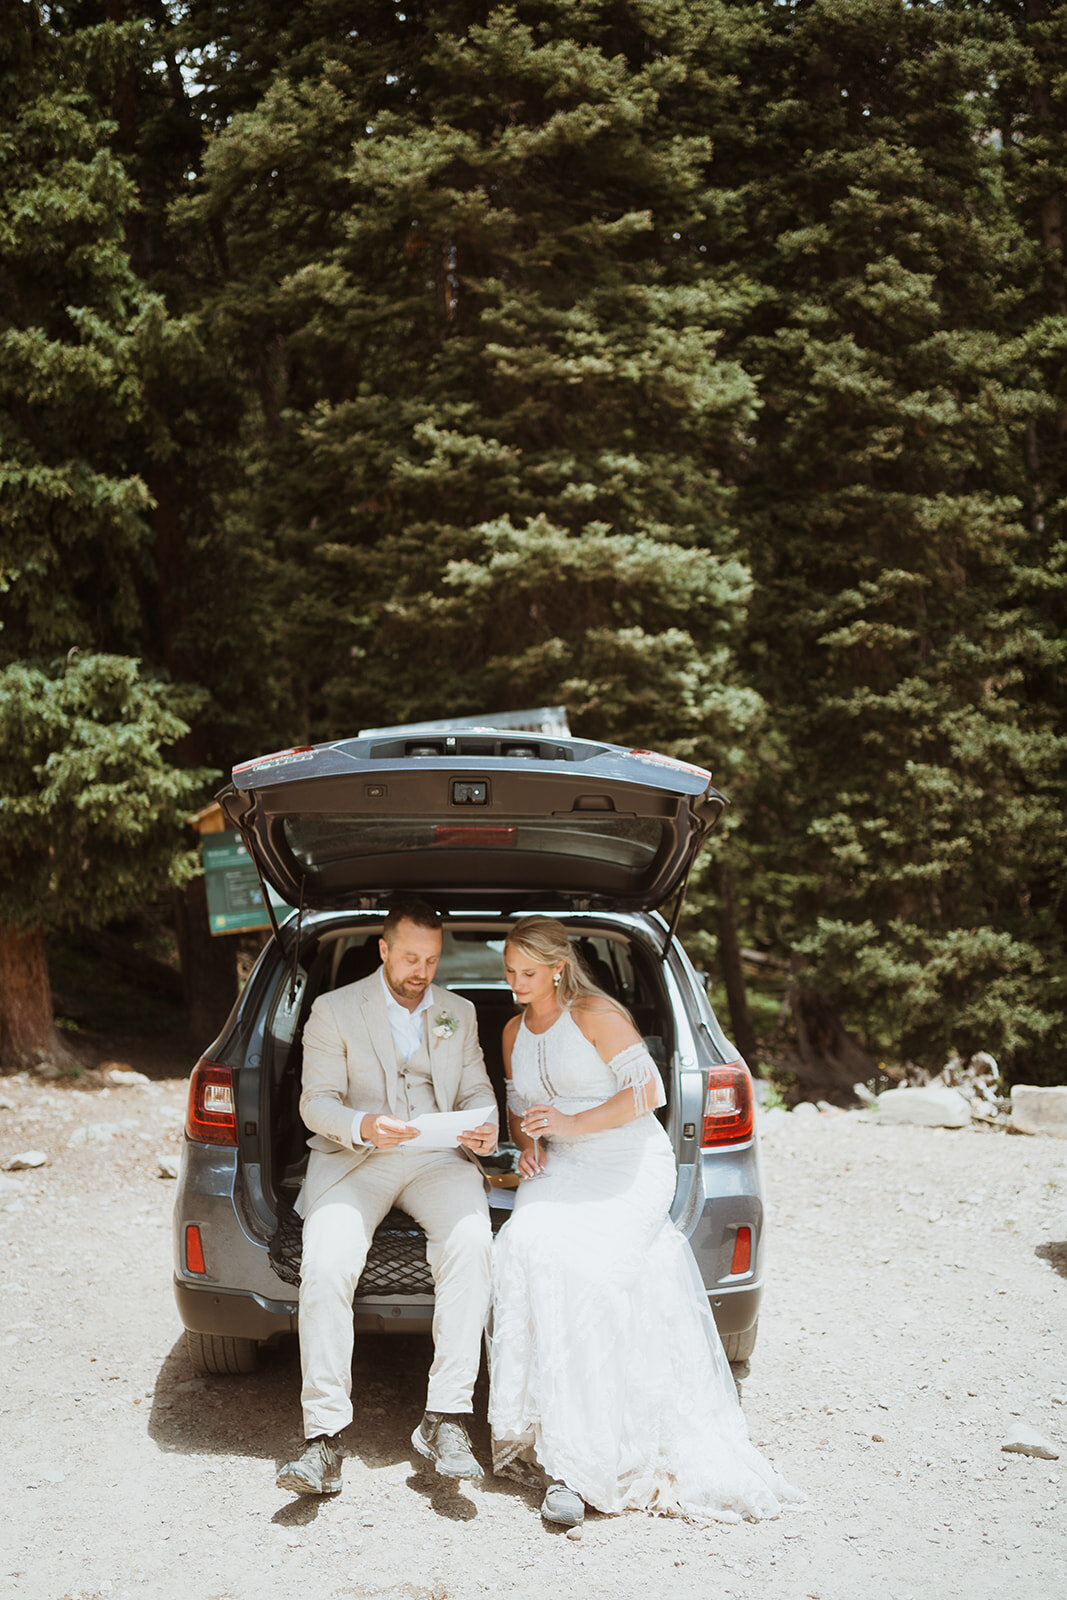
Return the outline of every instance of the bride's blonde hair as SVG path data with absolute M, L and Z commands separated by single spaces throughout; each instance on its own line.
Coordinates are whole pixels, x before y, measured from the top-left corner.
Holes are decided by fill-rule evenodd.
M 624 1007 L 592 980 L 570 940 L 564 926 L 552 917 L 532 916 L 520 920 L 507 936 L 506 945 L 520 951 L 537 964 L 555 967 L 562 961 L 563 965 L 557 990 L 559 1002 L 566 1006 L 580 999 L 600 999 L 612 1008 L 628 1016 Z

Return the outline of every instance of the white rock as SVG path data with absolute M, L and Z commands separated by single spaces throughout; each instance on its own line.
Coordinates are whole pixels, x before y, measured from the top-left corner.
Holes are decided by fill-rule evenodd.
M 10 1158 L 5 1164 L 4 1171 L 18 1171 L 38 1168 L 47 1164 L 48 1157 L 45 1152 L 34 1150 L 29 1150 Z
M 1060 1138 L 1067 1138 L 1067 1086 L 1045 1088 L 1026 1085 L 1015 1085 L 1011 1092 L 1011 1124 L 1016 1131 L 1029 1134 L 1045 1134 Z
M 789 1113 L 782 1107 L 775 1107 L 759 1114 L 758 1123 L 761 1136 L 765 1137 L 788 1125 L 790 1118 Z
M 0 1099 L 0 1110 L 7 1111 L 11 1111 L 15 1109 L 15 1102 L 5 1096 L 1 1096 Z
M 1002 1451 L 1019 1453 L 1029 1456 L 1049 1460 L 1059 1459 L 1055 1446 L 1035 1430 L 1023 1424 L 1019 1424 L 1012 1428 L 1001 1446 Z
M 878 1098 L 878 1122 L 886 1124 L 909 1124 L 932 1127 L 962 1127 L 970 1124 L 971 1112 L 967 1100 L 954 1089 L 939 1087 L 903 1087 L 883 1092 Z
M 158 1158 L 158 1172 L 161 1177 L 171 1179 L 176 1179 L 178 1175 L 178 1163 L 176 1159 L 168 1156 Z
M 85 1124 L 73 1132 L 68 1141 L 69 1147 L 76 1147 L 87 1144 L 101 1144 L 108 1143 L 117 1136 L 120 1131 L 119 1123 L 101 1122 Z
M 106 1072 L 107 1083 L 118 1086 L 139 1086 L 149 1084 L 150 1080 L 146 1074 L 130 1069 L 114 1067 Z
M 878 1096 L 868 1088 L 866 1084 L 862 1083 L 857 1083 L 853 1085 L 853 1093 L 858 1100 L 863 1104 L 870 1107 L 877 1107 L 878 1101 Z
M 815 1122 L 821 1117 L 817 1106 L 810 1102 L 800 1102 L 793 1110 L 791 1114 L 794 1120 L 804 1122 Z

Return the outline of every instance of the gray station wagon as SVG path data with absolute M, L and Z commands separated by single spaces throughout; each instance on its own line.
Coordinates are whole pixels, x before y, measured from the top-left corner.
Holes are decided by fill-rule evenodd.
M 502 952 L 509 928 L 534 911 L 561 918 L 594 980 L 629 1009 L 660 1068 L 668 1096 L 659 1114 L 675 1147 L 679 1177 L 671 1216 L 692 1245 L 729 1360 L 746 1361 L 754 1347 L 762 1285 L 763 1201 L 749 1070 L 724 1036 L 675 931 L 692 859 L 727 803 L 704 770 L 653 753 L 584 740 L 460 728 L 453 731 L 368 736 L 268 755 L 238 766 L 218 798 L 230 826 L 239 830 L 266 885 L 297 909 L 275 928 L 223 1030 L 193 1069 L 175 1213 L 175 1292 L 193 1366 L 202 1373 L 244 1373 L 256 1367 L 258 1345 L 297 1328 L 300 1226 L 292 1207 L 305 1169 L 307 1132 L 299 1117 L 303 1027 L 316 996 L 364 976 L 378 965 L 378 938 L 391 893 L 425 896 L 445 917 L 443 954 L 435 980 L 475 1003 L 486 1064 L 504 1112 L 501 1030 L 516 1008 L 503 976 Z M 354 1302 L 357 1328 L 428 1332 L 434 1293 L 420 1228 L 395 1209 L 378 1229 Z M 514 1198 L 516 1150 L 505 1142 L 486 1167 L 494 1227 L 505 1221 Z M 674 896 L 669 922 L 655 910 Z

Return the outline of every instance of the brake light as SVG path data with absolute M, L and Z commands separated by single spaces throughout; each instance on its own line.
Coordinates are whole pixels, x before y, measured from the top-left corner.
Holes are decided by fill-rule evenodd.
M 186 1137 L 193 1141 L 226 1146 L 237 1146 L 237 1130 L 232 1070 L 229 1066 L 201 1058 L 191 1074 L 185 1128 Z
M 478 846 L 492 847 L 511 846 L 516 843 L 517 832 L 514 826 L 486 826 L 473 824 L 469 825 L 436 825 L 433 830 L 433 843 L 449 847 Z
M 741 1061 L 712 1068 L 708 1071 L 701 1145 L 705 1148 L 742 1143 L 752 1138 L 754 1123 L 754 1104 L 750 1074 Z
M 231 772 L 232 776 L 274 763 L 286 762 L 307 757 L 314 754 L 314 746 L 303 746 L 289 748 L 257 757 L 232 767 Z
M 185 1249 L 187 1270 L 191 1273 L 206 1275 L 206 1269 L 199 1226 L 191 1224 L 186 1226 L 185 1235 Z

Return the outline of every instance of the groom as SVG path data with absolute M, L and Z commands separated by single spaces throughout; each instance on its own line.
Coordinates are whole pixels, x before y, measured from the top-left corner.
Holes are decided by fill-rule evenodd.
M 352 1419 L 353 1298 L 376 1227 L 394 1204 L 412 1216 L 427 1234 L 427 1258 L 435 1283 L 434 1352 L 423 1419 L 411 1438 L 416 1449 L 447 1476 L 480 1478 L 483 1470 L 472 1453 L 467 1430 L 489 1298 L 491 1233 L 482 1175 L 467 1153 L 488 1154 L 497 1142 L 495 1098 L 478 1045 L 474 1005 L 431 984 L 442 950 L 441 918 L 424 901 L 406 897 L 395 902 L 385 921 L 379 945 L 382 966 L 368 977 L 317 998 L 303 1034 L 302 1119 L 311 1131 L 309 1164 L 296 1208 L 304 1218 L 299 1318 L 305 1451 L 278 1473 L 277 1486 L 302 1494 L 332 1494 L 341 1490 L 341 1432 Z M 421 1114 L 482 1106 L 493 1106 L 492 1120 L 458 1136 L 464 1150 L 421 1151 L 404 1147 L 418 1135 L 408 1120 Z

